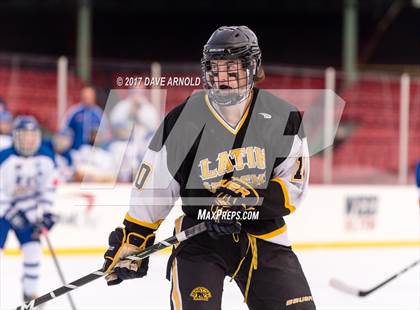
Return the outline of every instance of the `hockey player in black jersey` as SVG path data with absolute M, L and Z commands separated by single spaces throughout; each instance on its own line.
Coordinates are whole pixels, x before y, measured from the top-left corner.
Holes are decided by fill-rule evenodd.
M 152 141 L 137 174 L 132 191 L 129 210 L 124 220 L 124 228 L 118 228 L 109 235 L 109 250 L 105 254 L 104 271 L 110 272 L 106 279 L 109 285 L 118 284 L 124 280 L 143 277 L 147 274 L 148 258 L 138 262 L 123 258 L 154 243 L 155 231 L 168 214 L 177 199 L 181 198 L 184 215 L 176 220 L 174 229 L 178 232 L 206 220 L 207 232 L 189 239 L 175 247 L 168 263 L 167 275 L 172 285 L 170 296 L 171 309 L 221 309 L 223 282 L 226 276 L 232 277 L 241 290 L 249 309 L 261 310 L 288 309 L 316 309 L 307 281 L 298 260 L 291 248 L 287 235 L 287 227 L 283 218 L 296 210 L 306 192 L 309 175 L 309 154 L 301 116 L 296 108 L 270 93 L 253 86 L 265 77 L 261 64 L 261 53 L 256 36 L 246 25 L 217 28 L 204 47 L 202 62 L 203 80 L 206 89 L 194 94 L 168 113 Z

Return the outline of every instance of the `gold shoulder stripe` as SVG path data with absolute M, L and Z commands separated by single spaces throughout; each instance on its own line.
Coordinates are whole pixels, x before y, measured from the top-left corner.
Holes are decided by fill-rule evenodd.
M 125 220 L 136 224 L 142 226 L 152 229 L 157 229 L 160 225 L 162 223 L 163 219 L 153 223 L 145 222 L 139 220 L 131 216 L 127 213 L 125 217 Z
M 257 238 L 262 239 L 269 239 L 274 237 L 283 233 L 287 230 L 287 228 L 286 224 L 281 227 L 269 233 L 264 234 L 260 235 L 255 235 L 249 234 Z
M 269 180 L 277 183 L 281 186 L 284 196 L 284 205 L 288 210 L 289 208 L 290 213 L 293 213 L 296 209 L 296 207 L 291 204 L 290 201 L 288 191 L 286 186 L 283 180 L 282 181 L 279 177 Z

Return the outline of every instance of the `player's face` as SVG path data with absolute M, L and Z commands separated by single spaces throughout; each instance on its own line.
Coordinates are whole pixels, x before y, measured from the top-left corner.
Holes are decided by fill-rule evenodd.
M 27 149 L 32 149 L 36 148 L 39 142 L 39 133 L 36 131 L 28 131 L 24 130 L 26 131 L 21 131 L 21 138 L 23 145 L 25 145 Z
M 16 146 L 19 152 L 23 155 L 31 155 L 37 151 L 40 145 L 41 141 L 41 134 L 39 130 L 20 130 L 16 132 L 14 137 Z
M 72 143 L 71 139 L 69 136 L 61 135 L 55 135 L 53 139 L 53 143 L 54 149 L 57 153 L 62 153 L 66 151 L 71 147 L 71 143 Z
M 96 103 L 96 93 L 94 89 L 90 87 L 85 87 L 87 88 L 82 89 L 81 94 L 81 101 L 85 104 L 89 106 L 94 106 Z
M 7 121 L 0 121 L 0 134 L 10 135 L 9 134 L 11 133 L 12 127 L 12 123 Z
M 225 90 L 234 89 L 242 89 L 246 88 L 247 84 L 247 72 L 243 69 L 241 61 L 239 60 L 212 60 L 210 64 L 211 66 L 211 79 L 214 83 L 214 88 L 219 89 L 227 89 Z

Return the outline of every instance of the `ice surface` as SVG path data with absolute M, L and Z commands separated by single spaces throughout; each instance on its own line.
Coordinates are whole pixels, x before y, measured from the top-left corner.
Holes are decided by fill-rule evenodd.
M 318 309 L 322 310 L 355 309 L 390 309 L 395 310 L 420 309 L 420 268 L 417 266 L 368 297 L 362 298 L 355 297 L 341 293 L 328 286 L 331 277 L 339 278 L 347 283 L 364 289 L 372 287 L 419 258 L 420 248 L 365 248 L 363 249 L 334 249 L 304 250 L 296 252 L 308 279 Z M 169 309 L 169 296 L 170 284 L 165 278 L 167 254 L 155 254 L 151 260 L 148 277 L 143 279 L 126 281 L 117 286 L 107 287 L 103 279 L 97 280 L 72 292 L 78 310 L 85 309 L 149 309 Z M 0 261 L 0 309 L 12 309 L 21 304 L 21 258 L 17 256 L 1 256 Z M 74 256 L 64 255 L 58 257 L 66 277 L 69 282 L 100 268 L 102 261 L 101 255 L 86 255 Z M 61 285 L 51 257 L 45 256 L 43 260 L 39 293 L 43 294 L 57 288 Z M 243 303 L 243 298 L 237 286 L 226 278 L 223 299 L 223 309 L 248 309 Z M 45 310 L 57 309 L 71 309 L 65 295 L 45 304 Z

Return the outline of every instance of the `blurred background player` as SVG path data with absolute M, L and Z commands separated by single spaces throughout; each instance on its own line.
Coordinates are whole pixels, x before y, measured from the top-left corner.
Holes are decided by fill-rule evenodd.
M 72 147 L 74 149 L 78 149 L 81 145 L 90 143 L 92 130 L 97 130 L 100 125 L 103 114 L 102 109 L 96 104 L 96 92 L 94 88 L 90 86 L 86 86 L 81 89 L 80 94 L 80 103 L 72 107 L 69 111 L 65 125 L 65 128 L 73 129 L 74 135 Z M 104 122 L 104 128 L 106 131 L 107 126 L 106 122 Z
M 55 222 L 55 217 L 52 210 L 54 195 L 57 183 L 57 175 L 53 152 L 49 149 L 41 145 L 42 136 L 37 120 L 30 116 L 18 116 L 14 122 L 13 135 L 13 146 L 0 152 L 0 249 L 4 247 L 9 230 L 13 230 L 20 244 L 23 255 L 23 297 L 25 301 L 33 299 L 37 294 L 37 286 L 40 272 L 41 254 L 40 234 L 43 229 L 51 229 Z
M 74 180 L 78 182 L 84 181 L 85 182 L 109 182 L 116 181 L 117 177 L 117 170 L 112 155 L 104 146 L 104 142 L 102 138 L 98 133 L 98 128 L 91 128 L 90 137 L 87 143 L 80 145 L 78 149 L 72 152 L 72 157 L 74 161 L 75 171 L 75 176 Z
M 13 118 L 11 114 L 11 113 L 6 110 L 2 110 L 4 111 L 0 111 L 0 151 L 4 149 L 9 148 L 12 144 L 12 126 Z
M 159 115 L 157 110 L 150 100 L 149 93 L 142 84 L 137 87 L 129 89 L 127 97 L 117 103 L 110 112 L 109 117 L 112 129 L 114 139 L 109 145 L 108 149 L 114 158 L 114 162 L 118 168 L 118 181 L 125 182 L 131 182 L 134 173 L 142 159 L 148 144 L 154 133 L 158 125 L 159 119 Z
M 7 105 L 5 100 L 1 97 L 0 98 L 0 112 L 6 111 L 7 109 Z
M 142 84 L 136 88 L 132 88 L 128 90 L 128 96 L 124 99 L 118 102 L 110 112 L 110 121 L 113 128 L 114 136 L 118 142 L 113 145 L 121 145 L 121 135 L 124 131 L 130 136 L 130 143 L 136 150 L 136 155 L 137 163 L 141 161 L 148 144 L 159 124 L 159 113 L 156 107 L 151 102 L 149 97 L 150 91 L 146 90 Z M 127 156 L 132 157 L 134 156 L 128 154 Z
M 113 135 L 114 139 L 109 145 L 107 149 L 112 156 L 118 174 L 117 178 L 119 182 L 132 182 L 135 171 L 136 170 L 147 147 L 147 141 L 144 140 L 143 143 L 135 143 L 133 137 L 133 128 L 129 122 L 123 122 L 112 125 Z
M 59 178 L 63 181 L 67 182 L 72 181 L 75 175 L 75 169 L 73 161 L 72 148 L 71 148 L 73 143 L 74 135 L 73 131 L 69 128 L 64 128 L 64 129 L 57 131 L 53 136 L 51 141 L 53 150 L 54 150 Z
M 128 122 L 132 126 L 137 126 L 136 130 L 142 130 L 146 132 L 155 131 L 159 123 L 159 117 L 158 112 L 151 102 L 148 96 L 150 92 L 145 89 L 143 85 L 136 88 L 132 88 L 128 90 L 128 96 L 117 103 L 110 113 L 110 121 L 112 125 L 120 124 L 123 122 Z

